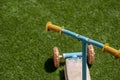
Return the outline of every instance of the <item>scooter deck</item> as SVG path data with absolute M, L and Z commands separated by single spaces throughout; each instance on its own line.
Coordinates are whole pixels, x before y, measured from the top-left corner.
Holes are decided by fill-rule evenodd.
M 82 58 L 78 58 L 77 61 L 74 60 L 70 58 L 66 59 L 66 61 L 65 70 L 64 68 L 65 72 L 65 80 L 82 80 Z M 87 67 L 87 80 L 91 80 L 90 77 L 88 66 Z

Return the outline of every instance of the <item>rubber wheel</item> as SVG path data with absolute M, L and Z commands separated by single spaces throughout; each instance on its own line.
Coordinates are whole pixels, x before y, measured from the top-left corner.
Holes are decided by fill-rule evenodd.
M 54 47 L 53 50 L 54 54 L 53 59 L 54 57 L 54 65 L 57 69 L 59 67 L 60 63 L 59 51 L 57 47 Z
M 91 66 L 94 62 L 95 58 L 95 54 L 93 45 L 90 44 L 89 46 L 88 44 L 87 51 L 88 54 L 87 57 L 88 66 Z

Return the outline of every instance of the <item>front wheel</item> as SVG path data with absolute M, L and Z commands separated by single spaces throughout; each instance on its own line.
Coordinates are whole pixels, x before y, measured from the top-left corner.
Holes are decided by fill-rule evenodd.
M 89 44 L 91 45 L 88 45 L 87 50 L 87 55 L 88 53 L 87 58 L 88 66 L 91 66 L 94 62 L 95 58 L 95 54 L 93 45 Z
M 53 50 L 53 55 L 54 61 L 54 65 L 57 69 L 60 65 L 60 62 L 59 51 L 57 47 L 54 47 Z

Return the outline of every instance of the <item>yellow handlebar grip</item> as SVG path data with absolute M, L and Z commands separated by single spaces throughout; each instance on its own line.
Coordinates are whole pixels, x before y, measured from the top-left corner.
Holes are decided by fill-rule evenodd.
M 106 45 L 103 47 L 103 51 L 108 52 L 112 55 L 116 57 L 114 58 L 119 58 L 120 56 L 120 50 L 117 50 L 113 48 L 108 45 Z
M 54 30 L 55 31 L 61 34 L 61 29 L 65 28 L 63 27 L 61 27 L 54 25 L 50 22 L 49 21 L 46 25 L 46 31 Z

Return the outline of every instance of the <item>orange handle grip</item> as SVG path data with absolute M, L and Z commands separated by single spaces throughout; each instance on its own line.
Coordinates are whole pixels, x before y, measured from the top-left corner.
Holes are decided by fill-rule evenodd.
M 46 31 L 54 30 L 55 31 L 59 33 L 61 33 L 61 29 L 63 29 L 63 27 L 61 27 L 54 25 L 50 22 L 49 21 L 46 25 Z
M 108 45 L 105 45 L 103 49 L 103 51 L 108 52 L 112 55 L 116 57 L 114 58 L 119 58 L 120 56 L 120 50 L 117 50 L 113 48 Z

